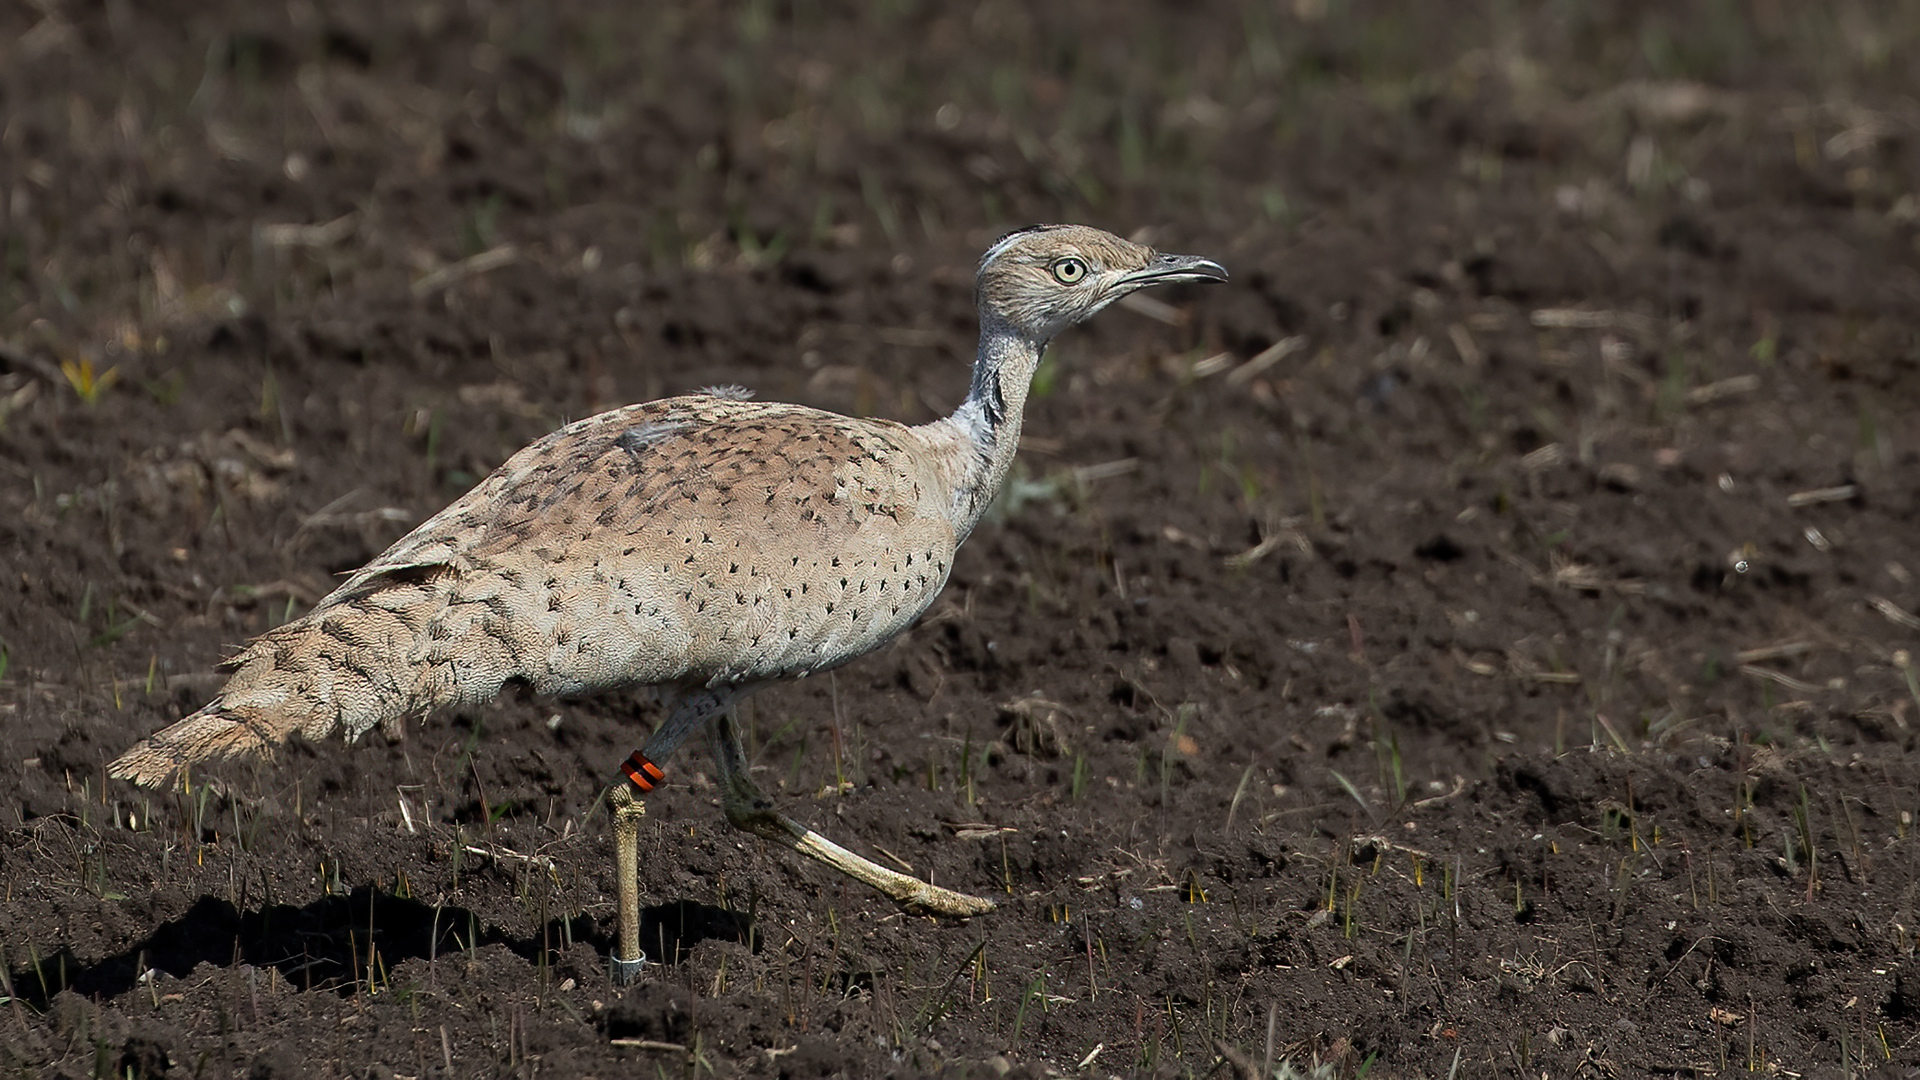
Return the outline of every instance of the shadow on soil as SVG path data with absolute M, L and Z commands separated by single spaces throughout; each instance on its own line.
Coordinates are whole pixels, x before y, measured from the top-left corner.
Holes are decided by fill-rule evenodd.
M 586 942 L 604 954 L 612 943 L 612 927 L 604 929 L 590 916 L 552 919 L 536 934 L 516 936 L 491 925 L 483 929 L 474 913 L 465 907 L 436 906 L 362 886 L 348 894 L 327 896 L 300 907 L 279 903 L 243 912 L 225 899 L 202 895 L 183 916 L 160 926 L 151 936 L 126 951 L 87 964 L 66 948 L 8 971 L 10 995 L 42 1011 L 64 989 L 89 997 L 115 997 L 136 987 L 145 971 L 154 969 L 183 978 L 201 964 L 270 967 L 299 990 L 330 990 L 348 997 L 366 985 L 369 962 L 380 974 L 409 959 L 431 959 L 498 944 L 536 964 L 544 950 L 550 963 L 575 942 Z M 760 940 L 747 913 L 685 900 L 643 908 L 640 939 L 649 958 L 675 962 L 702 941 L 717 939 L 744 943 L 757 952 Z

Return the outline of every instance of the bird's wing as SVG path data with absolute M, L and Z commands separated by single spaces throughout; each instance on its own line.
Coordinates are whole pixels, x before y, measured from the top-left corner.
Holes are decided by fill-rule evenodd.
M 937 474 L 908 430 L 891 422 L 854 419 L 799 406 L 698 395 L 627 406 L 570 424 L 520 450 L 485 480 L 350 576 L 321 606 L 452 571 L 458 574 L 508 561 L 553 565 L 660 553 L 715 537 L 754 552 L 773 547 L 829 554 L 852 545 L 883 549 L 901 532 L 920 545 L 944 531 L 948 555 L 953 541 L 942 494 L 927 479 Z

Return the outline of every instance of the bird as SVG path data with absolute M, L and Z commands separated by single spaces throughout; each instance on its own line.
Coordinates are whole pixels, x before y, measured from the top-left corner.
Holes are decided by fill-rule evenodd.
M 194 763 L 271 755 L 289 737 L 356 739 L 377 725 L 391 731 L 436 711 L 481 705 L 515 683 L 546 699 L 652 686 L 665 699 L 665 717 L 612 786 L 620 939 L 612 959 L 615 981 L 631 981 L 646 961 L 638 942 L 637 839 L 642 795 L 663 780 L 663 763 L 691 733 L 707 729 L 727 822 L 834 867 L 911 907 L 960 917 L 990 911 L 992 903 L 903 875 L 858 856 L 781 813 L 752 780 L 732 707 L 765 685 L 827 671 L 882 646 L 908 628 L 945 586 L 957 550 L 976 527 L 1013 466 L 1032 376 L 1050 340 L 1131 292 L 1177 282 L 1225 282 L 1228 271 L 1207 257 L 1165 254 L 1087 225 L 1037 225 L 1006 234 L 983 254 L 975 280 L 980 334 L 968 394 L 951 414 L 916 426 L 761 400 L 734 386 L 625 406 L 568 424 L 524 447 L 472 489 L 390 546 L 300 617 L 256 637 L 222 665 L 227 681 L 202 708 L 138 742 L 109 764 L 111 776 L 158 787 Z

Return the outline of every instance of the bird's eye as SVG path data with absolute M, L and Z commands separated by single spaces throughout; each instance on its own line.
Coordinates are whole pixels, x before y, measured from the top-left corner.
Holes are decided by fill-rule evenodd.
M 1068 255 L 1053 262 L 1051 268 L 1054 277 L 1062 284 L 1073 285 L 1083 280 L 1088 275 L 1088 266 L 1082 259 Z

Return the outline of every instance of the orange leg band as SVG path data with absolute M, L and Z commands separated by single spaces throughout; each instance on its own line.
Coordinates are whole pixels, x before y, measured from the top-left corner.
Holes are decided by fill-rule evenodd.
M 626 777 L 644 793 L 652 790 L 664 777 L 663 770 L 636 749 L 622 765 L 622 770 Z

